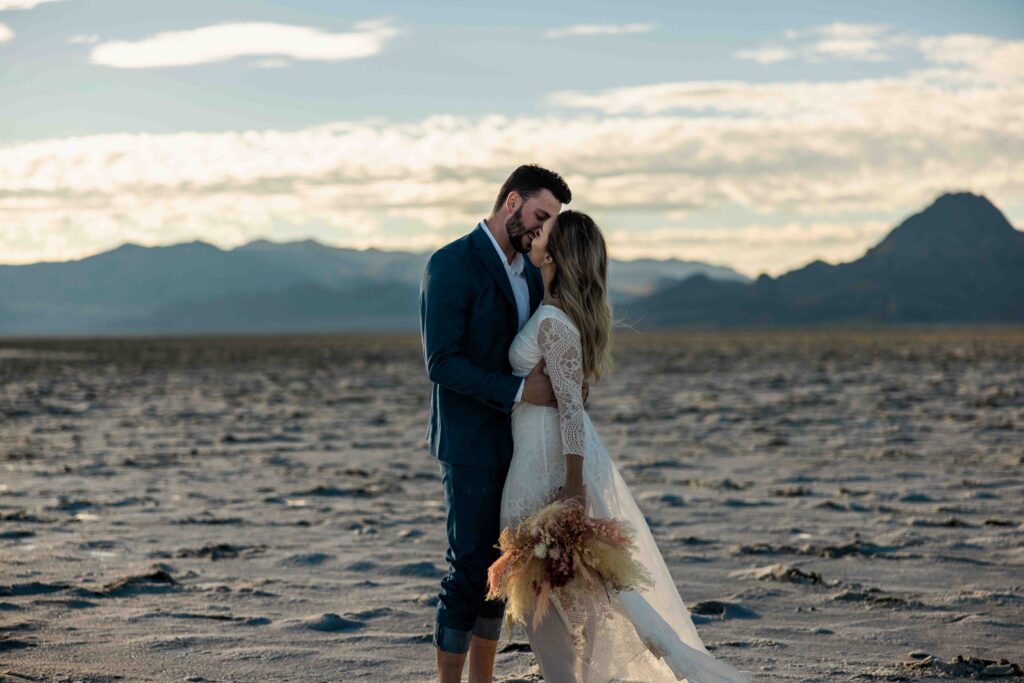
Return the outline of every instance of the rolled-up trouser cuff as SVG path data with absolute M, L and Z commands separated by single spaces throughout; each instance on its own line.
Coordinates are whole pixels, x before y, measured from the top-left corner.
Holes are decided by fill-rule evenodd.
M 433 643 L 435 647 L 443 651 L 461 654 L 468 651 L 471 637 L 473 632 L 468 630 L 461 630 L 452 628 L 436 622 L 433 639 Z
M 499 617 L 495 618 L 488 618 L 477 616 L 475 623 L 473 633 L 482 638 L 493 640 L 499 640 L 502 626 L 503 618 Z
M 477 617 L 472 631 L 465 631 L 452 628 L 436 622 L 433 640 L 434 646 L 444 651 L 456 653 L 464 653 L 468 651 L 472 635 L 491 640 L 499 640 L 503 621 L 501 617 L 493 618 Z

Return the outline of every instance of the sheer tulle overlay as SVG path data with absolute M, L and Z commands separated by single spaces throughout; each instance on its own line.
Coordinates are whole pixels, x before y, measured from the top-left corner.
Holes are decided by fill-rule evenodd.
M 585 604 L 563 605 L 553 596 L 545 617 L 536 629 L 525 629 L 545 679 L 552 683 L 645 682 L 733 683 L 753 680 L 749 672 L 741 671 L 708 653 L 683 602 L 640 509 L 599 438 L 581 402 L 582 354 L 578 331 L 567 314 L 552 305 L 541 305 L 513 342 L 509 354 L 515 375 L 524 376 L 543 358 L 560 406 L 556 409 L 520 402 L 513 411 L 512 423 L 515 451 L 502 495 L 501 526 L 514 525 L 548 503 L 565 478 L 564 452 L 583 453 L 588 515 L 615 518 L 628 523 L 635 533 L 638 557 L 654 581 L 649 588 L 593 597 Z

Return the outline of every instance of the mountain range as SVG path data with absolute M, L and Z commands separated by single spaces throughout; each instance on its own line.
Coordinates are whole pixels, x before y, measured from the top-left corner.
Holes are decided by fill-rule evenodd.
M 627 304 L 627 316 L 638 327 L 654 328 L 876 326 L 929 324 L 1024 323 L 1024 237 L 985 196 L 961 192 L 943 194 L 924 210 L 905 219 L 859 259 L 834 265 L 818 260 L 774 278 L 763 274 L 751 283 L 718 282 L 698 275 Z
M 429 253 L 337 248 L 312 240 L 278 243 L 261 239 L 226 251 L 202 240 L 152 248 L 129 243 L 80 260 L 0 266 L 0 334 L 41 335 L 244 333 L 417 330 L 419 284 Z M 616 305 L 648 294 L 697 274 L 721 281 L 749 282 L 750 278 L 728 268 L 693 261 L 644 259 L 635 261 L 613 260 L 609 265 L 609 288 Z
M 315 332 L 416 330 L 418 325 L 418 286 L 429 253 L 337 248 L 312 240 L 278 243 L 260 239 L 226 251 L 202 240 L 152 248 L 129 243 L 81 260 L 0 266 L 0 335 L 70 335 Z M 985 196 L 963 192 L 942 194 L 930 206 L 904 220 L 860 258 L 847 263 L 831 264 L 818 260 L 774 278 L 763 274 L 754 281 L 728 268 L 693 261 L 665 260 L 612 261 L 609 265 L 609 285 L 617 316 L 638 329 L 1001 323 L 1024 323 L 1024 237 Z

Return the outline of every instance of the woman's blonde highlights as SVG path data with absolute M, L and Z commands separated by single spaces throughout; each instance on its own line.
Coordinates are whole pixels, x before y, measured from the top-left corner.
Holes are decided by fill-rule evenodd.
M 550 294 L 559 299 L 562 307 L 580 331 L 583 356 L 584 375 L 598 380 L 612 368 L 611 344 L 612 312 L 607 289 L 607 275 L 608 261 L 605 240 L 593 219 L 581 212 L 568 210 L 559 214 L 548 237 L 547 250 L 557 267 L 555 275 L 550 285 Z

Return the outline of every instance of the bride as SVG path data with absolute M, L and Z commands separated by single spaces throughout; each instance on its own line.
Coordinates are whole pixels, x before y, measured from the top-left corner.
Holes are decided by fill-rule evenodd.
M 514 374 L 525 377 L 543 358 L 558 404 L 557 409 L 520 401 L 512 412 L 514 453 L 502 495 L 500 519 L 501 527 L 513 526 L 554 499 L 578 498 L 592 517 L 612 517 L 627 522 L 635 532 L 637 555 L 653 580 L 650 587 L 595 598 L 587 605 L 562 606 L 555 596 L 537 628 L 525 628 L 545 681 L 552 683 L 656 682 L 727 683 L 752 680 L 750 672 L 741 671 L 709 654 L 695 628 L 645 520 L 622 477 L 601 442 L 582 404 L 581 385 L 584 379 L 597 379 L 610 368 L 611 313 L 606 290 L 607 256 L 603 236 L 589 215 L 567 210 L 547 220 L 532 241 L 529 258 L 543 276 L 545 295 L 538 309 L 515 338 L 508 352 Z

